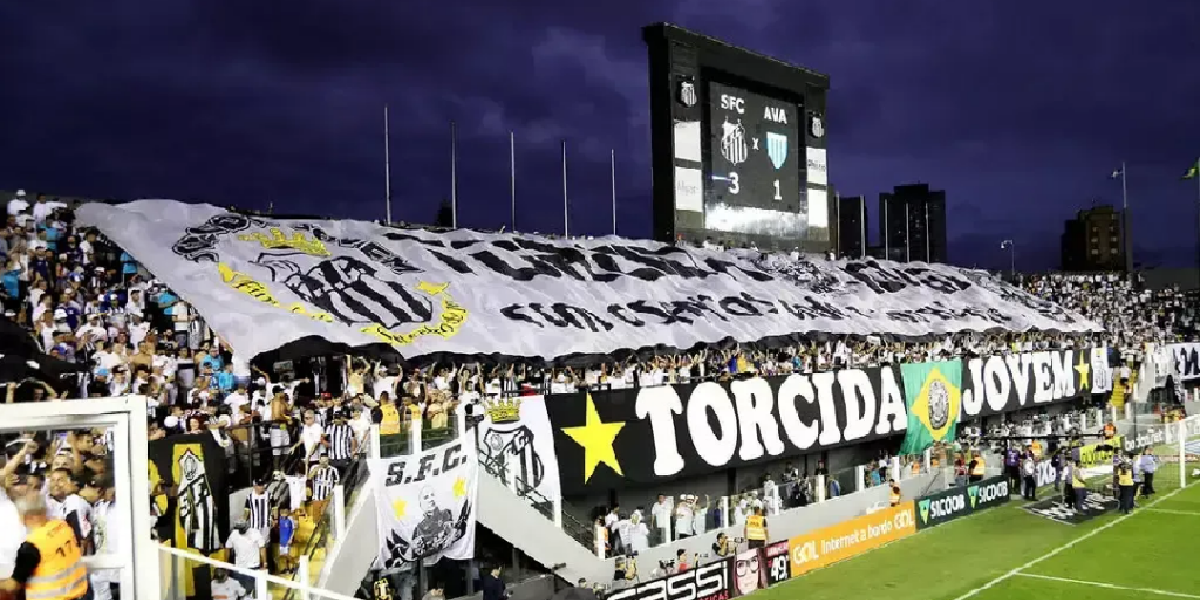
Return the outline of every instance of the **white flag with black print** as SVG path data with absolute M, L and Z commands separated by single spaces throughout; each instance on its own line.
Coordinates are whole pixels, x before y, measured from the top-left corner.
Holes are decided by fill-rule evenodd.
M 553 431 L 547 414 L 544 396 L 525 396 L 491 400 L 485 403 L 485 417 L 478 427 L 484 460 L 490 461 L 489 471 L 509 488 L 532 503 L 552 503 L 561 493 L 558 462 L 554 449 Z
M 723 250 L 622 239 L 556 240 L 523 235 L 391 228 L 368 222 L 294 219 L 236 214 L 211 206 L 144 200 L 116 206 L 86 204 L 77 211 L 78 224 L 96 227 L 150 270 L 242 355 L 252 357 L 290 345 L 296 354 L 394 351 L 408 358 L 438 353 L 551 359 L 581 354 L 609 354 L 646 347 L 686 349 L 731 341 L 747 343 L 776 338 L 783 343 L 803 334 L 926 336 L 968 331 L 1099 331 L 1100 325 L 981 272 L 940 264 L 824 260 L 818 257 L 767 254 L 751 249 Z M 745 160 L 747 140 L 743 126 L 730 122 L 722 142 L 732 164 Z
M 1110 392 L 1113 388 L 1113 374 L 1108 362 L 1108 349 L 1104 346 L 1092 348 L 1090 352 L 1090 362 L 1092 393 L 1097 394 Z
M 472 558 L 474 554 L 478 463 L 474 439 L 467 437 L 419 454 L 371 461 L 370 468 L 376 503 L 381 544 L 377 565 L 383 569 L 401 569 L 423 559 L 426 564 L 433 564 L 443 557 L 459 560 Z

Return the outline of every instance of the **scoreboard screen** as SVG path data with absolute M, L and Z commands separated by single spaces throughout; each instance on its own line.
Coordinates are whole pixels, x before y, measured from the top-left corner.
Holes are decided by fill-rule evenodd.
M 665 23 L 657 23 L 642 29 L 649 53 L 655 239 L 664 241 L 697 243 L 708 240 L 726 246 L 756 245 L 763 249 L 824 253 L 834 246 L 830 216 L 834 194 L 827 176 L 825 109 L 829 80 L 828 76 Z
M 709 82 L 708 131 L 711 158 L 708 165 L 709 193 L 705 209 L 708 228 L 719 231 L 799 236 L 805 227 L 800 217 L 803 211 L 800 163 L 805 148 L 800 132 L 801 110 L 794 104 L 716 82 Z

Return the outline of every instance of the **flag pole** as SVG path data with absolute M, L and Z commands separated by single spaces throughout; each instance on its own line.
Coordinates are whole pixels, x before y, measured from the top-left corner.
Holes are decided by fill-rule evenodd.
M 617 234 L 617 222 L 616 199 L 615 176 L 615 149 L 610 149 L 610 176 L 611 196 L 612 218 L 612 233 L 615 237 Z
M 888 219 L 888 209 L 890 202 L 890 198 L 885 198 L 883 205 L 883 239 L 884 253 L 883 260 L 890 260 L 889 235 L 890 223 Z
M 860 249 L 859 247 L 860 253 L 859 259 L 864 261 L 867 257 L 867 232 L 865 204 L 866 198 L 864 195 L 859 202 L 860 208 Z M 839 213 L 840 211 L 840 198 L 839 200 Z
M 453 120 L 450 125 L 451 145 L 451 227 L 457 229 L 457 171 L 456 124 Z
M 515 168 L 515 135 L 513 131 L 510 131 L 510 221 L 512 230 L 515 234 L 517 230 L 516 201 Z
M 386 222 L 389 226 L 392 222 L 391 201 L 390 161 L 390 146 L 389 119 L 388 104 L 384 105 L 384 126 L 385 148 L 385 208 Z
M 905 210 L 905 262 L 911 262 L 911 246 L 909 236 L 909 220 L 910 216 L 909 211 L 909 204 L 906 199 L 904 208 Z
M 1130 225 L 1127 189 L 1127 171 L 1126 162 L 1122 160 L 1121 167 L 1122 191 L 1123 206 L 1122 223 L 1122 242 L 1124 246 L 1125 258 L 1125 269 L 1127 273 L 1133 271 L 1132 249 L 1130 242 L 1131 238 L 1129 229 Z
M 568 188 L 567 180 L 568 180 L 567 146 L 566 139 L 560 140 L 561 152 L 562 182 L 564 221 L 564 237 L 569 237 L 569 211 Z
M 925 259 L 926 263 L 932 263 L 931 250 L 931 244 L 929 224 L 929 211 L 928 198 L 924 204 L 924 223 L 925 249 L 926 250 Z
M 1193 177 L 1196 181 L 1197 187 L 1197 204 L 1198 214 L 1200 214 L 1200 172 L 1199 172 Z M 1200 230 L 1198 230 L 1198 262 L 1197 264 L 1200 268 Z M 1198 156 L 1192 166 L 1197 167 L 1197 171 L 1200 171 L 1200 159 Z

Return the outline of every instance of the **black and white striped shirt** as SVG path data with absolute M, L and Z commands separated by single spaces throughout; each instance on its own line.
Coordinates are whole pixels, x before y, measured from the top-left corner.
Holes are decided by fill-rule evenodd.
M 353 447 L 355 435 L 353 429 L 347 424 L 343 423 L 341 424 L 331 424 L 326 429 L 326 433 L 329 443 L 328 454 L 331 461 L 340 461 L 351 460 L 353 453 Z
M 266 492 L 259 494 L 260 493 L 251 492 L 246 501 L 246 509 L 249 514 L 249 527 L 253 529 L 268 529 L 271 525 L 271 507 L 272 503 L 270 494 Z
M 311 477 L 313 484 L 313 501 L 325 501 L 331 494 L 334 486 L 340 482 L 340 474 L 336 468 L 330 465 L 326 466 L 322 466 L 318 465 L 312 469 Z

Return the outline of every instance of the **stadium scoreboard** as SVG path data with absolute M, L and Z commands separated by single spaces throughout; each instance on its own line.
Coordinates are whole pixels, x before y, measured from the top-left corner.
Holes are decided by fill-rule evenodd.
M 830 205 L 825 142 L 825 101 L 829 77 L 797 67 L 667 24 L 654 24 L 642 29 L 649 52 L 654 188 L 654 227 L 656 239 L 667 241 L 682 239 L 741 245 L 753 242 L 762 248 L 823 252 L 831 248 Z

